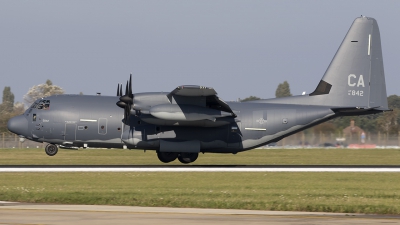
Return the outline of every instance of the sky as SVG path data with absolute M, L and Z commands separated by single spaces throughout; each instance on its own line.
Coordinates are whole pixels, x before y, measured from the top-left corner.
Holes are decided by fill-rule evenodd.
M 55 84 L 63 88 L 67 94 L 89 94 L 116 95 L 117 83 L 124 83 L 133 73 L 133 92 L 171 91 L 179 85 L 197 85 L 213 87 L 221 98 L 228 101 L 253 95 L 262 98 L 274 98 L 278 84 L 288 80 L 292 95 L 312 92 L 318 84 L 354 19 L 362 14 L 377 19 L 381 34 L 387 93 L 400 95 L 399 84 L 400 19 L 399 15 L 400 1 L 284 1 L 237 1 L 233 0 L 175 1 L 53 1 L 18 1 L 6 0 L 0 2 L 0 97 L 5 86 L 10 86 L 16 101 L 23 102 L 23 96 L 32 86 L 45 83 L 48 78 Z

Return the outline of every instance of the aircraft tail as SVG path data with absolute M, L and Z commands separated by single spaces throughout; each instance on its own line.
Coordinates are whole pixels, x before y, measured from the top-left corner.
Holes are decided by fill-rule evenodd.
M 333 106 L 340 108 L 353 108 L 387 110 L 388 107 L 385 80 L 379 28 L 375 19 L 367 17 L 360 17 L 355 19 L 347 34 L 320 82 L 314 92 L 310 94 L 309 100 L 314 103 Z

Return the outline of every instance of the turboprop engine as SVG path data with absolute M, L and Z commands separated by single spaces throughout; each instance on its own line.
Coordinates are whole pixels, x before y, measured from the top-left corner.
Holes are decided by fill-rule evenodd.
M 148 112 L 144 112 L 140 115 L 140 119 L 147 123 L 156 125 L 165 126 L 186 126 L 209 127 L 217 127 L 226 125 L 230 123 L 234 120 L 232 113 L 204 107 L 193 105 L 160 104 L 152 107 Z
M 128 124 L 132 114 L 136 116 L 146 123 L 161 126 L 187 126 L 210 127 L 217 127 L 226 125 L 233 122 L 236 115 L 225 102 L 218 98 L 214 89 L 207 87 L 190 85 L 180 86 L 168 94 L 164 93 L 146 93 L 132 94 L 132 74 L 126 85 L 125 95 L 122 95 L 122 86 L 118 85 L 117 92 L 117 96 L 120 96 L 119 101 L 115 104 L 124 109 L 124 123 Z

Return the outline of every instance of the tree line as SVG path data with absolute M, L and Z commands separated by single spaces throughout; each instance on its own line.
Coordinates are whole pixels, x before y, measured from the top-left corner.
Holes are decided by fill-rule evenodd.
M 3 91 L 3 95 L 2 102 L 0 105 L 0 133 L 6 133 L 11 134 L 7 128 L 7 124 L 9 119 L 15 116 L 23 114 L 25 110 L 25 104 L 20 102 L 14 102 L 14 95 L 11 90 L 12 87 L 6 86 Z M 51 80 L 47 80 L 44 84 L 34 85 L 36 86 L 31 87 L 28 91 L 24 96 L 24 102 L 29 106 L 39 98 L 47 97 L 53 95 L 60 94 L 64 94 L 64 90 L 60 87 L 52 84 Z

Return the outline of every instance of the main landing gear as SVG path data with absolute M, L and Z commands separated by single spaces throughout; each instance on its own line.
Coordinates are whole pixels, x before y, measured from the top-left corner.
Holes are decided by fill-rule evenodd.
M 195 161 L 198 157 L 198 153 L 180 153 L 179 157 L 178 155 L 178 160 L 182 163 L 187 164 Z
M 178 158 L 178 160 L 182 163 L 187 164 L 195 161 L 198 157 L 198 153 L 185 153 L 167 152 L 161 152 L 157 151 L 157 155 L 160 161 L 166 163 L 172 162 Z
M 58 150 L 58 149 L 57 145 L 53 144 L 49 144 L 45 147 L 45 151 L 48 156 L 53 156 L 57 154 Z

